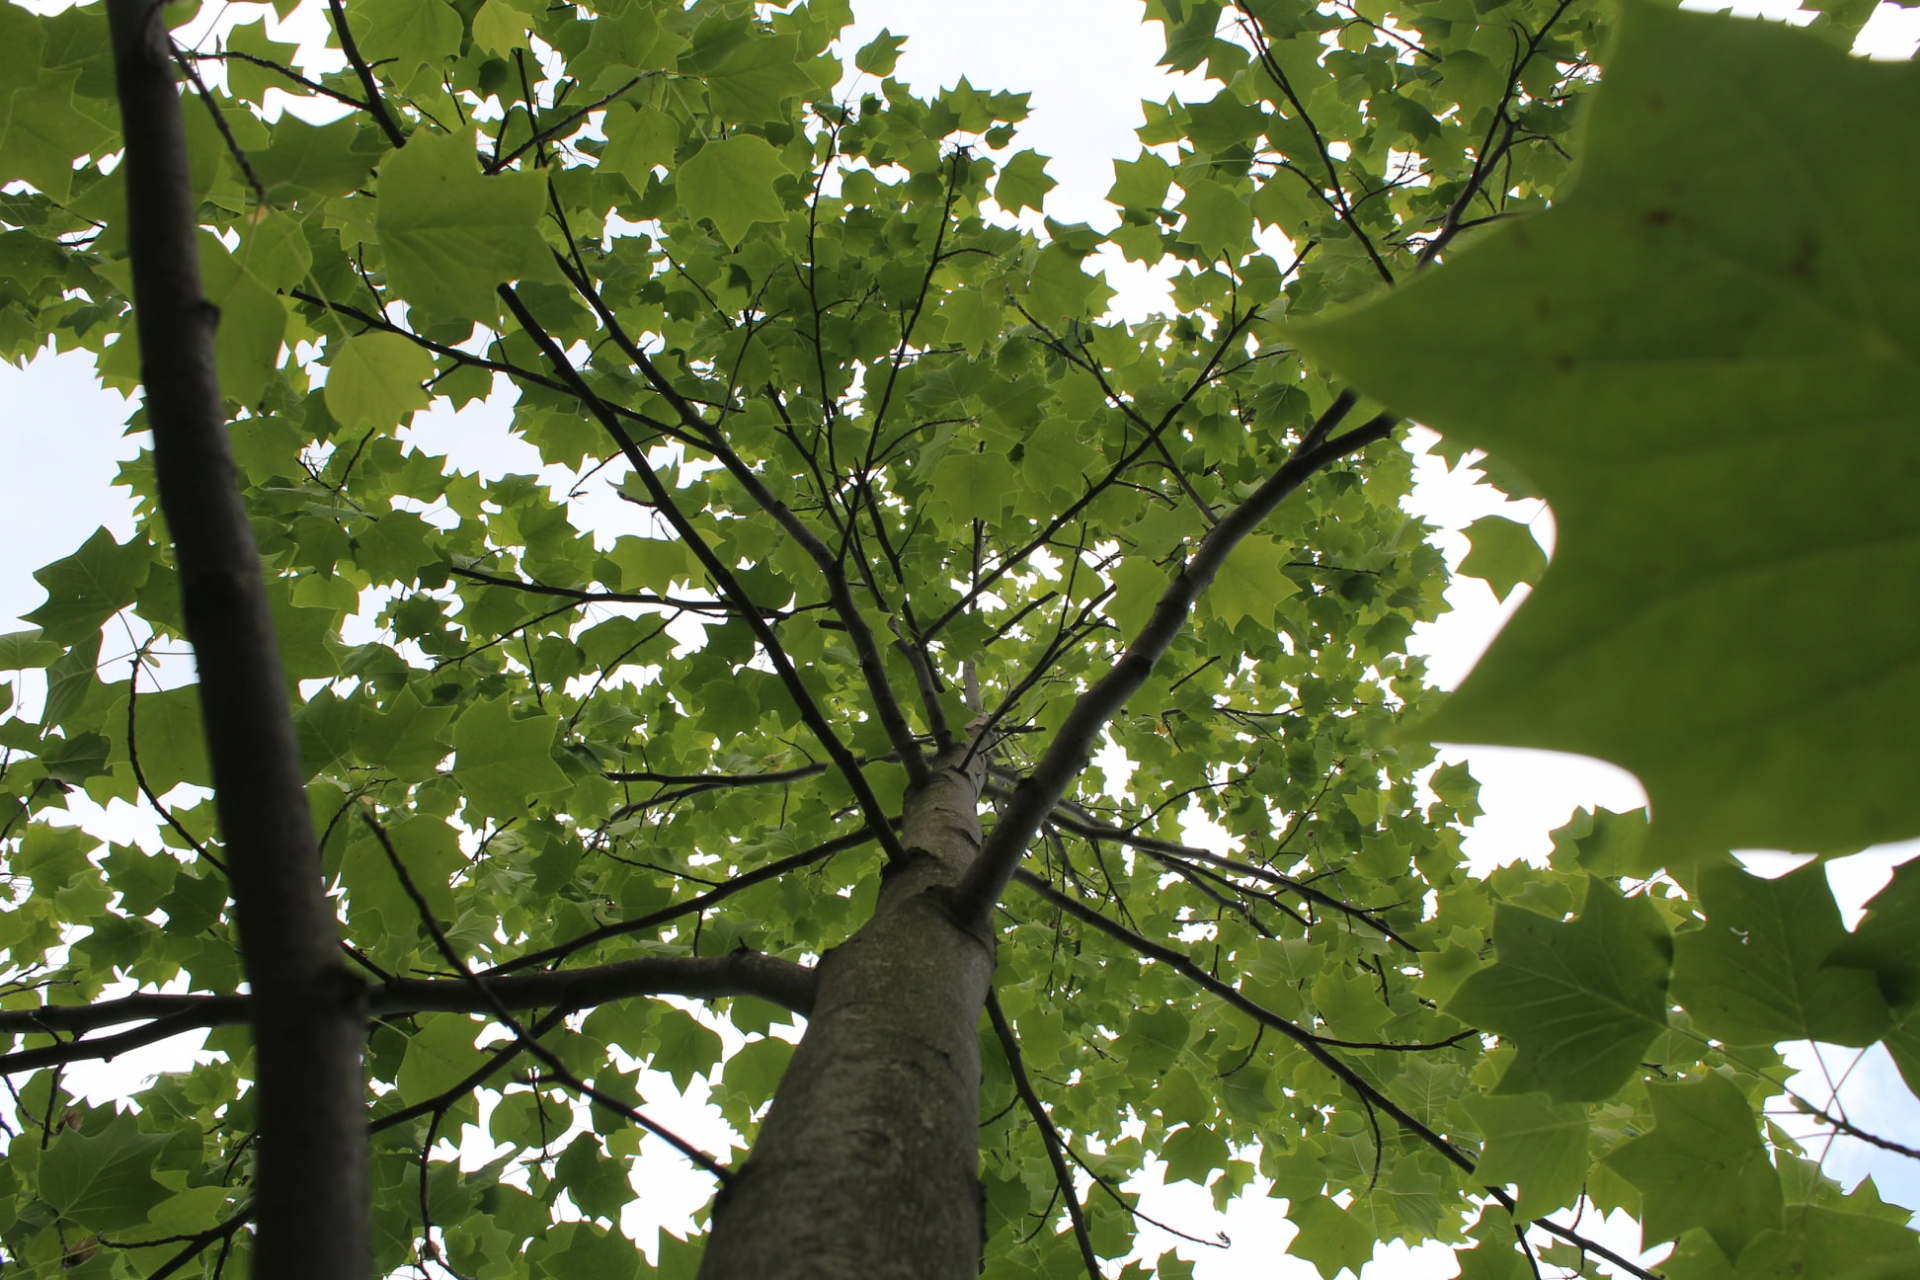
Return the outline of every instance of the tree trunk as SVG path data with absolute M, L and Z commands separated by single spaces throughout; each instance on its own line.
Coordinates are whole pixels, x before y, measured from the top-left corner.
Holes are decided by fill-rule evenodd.
M 144 392 L 163 513 L 173 536 L 186 627 L 200 677 L 199 694 L 257 1053 L 258 1156 L 250 1214 L 257 1229 L 252 1274 L 277 1280 L 357 1280 L 368 1272 L 365 1087 L 361 1072 L 365 988 L 341 964 L 332 909 L 324 893 L 302 766 L 257 549 L 235 480 L 214 353 L 218 311 L 203 295 L 198 268 L 198 228 L 181 110 L 162 7 L 150 0 L 110 0 L 109 15 L 126 149 L 127 226 Z
M 751 1157 L 718 1198 L 701 1274 L 708 1280 L 941 1280 L 970 1280 L 978 1274 L 983 1240 L 983 1210 L 978 1172 L 979 1021 L 993 971 L 993 941 L 956 925 L 948 896 L 977 855 L 982 841 L 976 806 L 984 779 L 985 759 L 964 760 L 964 748 L 934 761 L 930 778 L 906 803 L 902 836 L 907 862 L 888 868 L 872 919 L 820 961 L 815 1009 L 760 1131 Z

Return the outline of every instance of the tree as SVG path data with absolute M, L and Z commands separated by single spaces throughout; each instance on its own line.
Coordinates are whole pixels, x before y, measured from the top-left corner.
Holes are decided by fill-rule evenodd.
M 1130 1250 L 1143 1159 L 1231 1198 L 1263 1178 L 1299 1231 L 1291 1248 L 1330 1278 L 1391 1238 L 1459 1244 L 1464 1275 L 1647 1269 L 1590 1238 L 1578 1207 L 1624 1208 L 1675 1249 L 1666 1277 L 1911 1275 L 1907 1212 L 1833 1183 L 1762 1107 L 1784 1095 L 1777 1040 L 1886 1043 L 1915 1080 L 1914 875 L 1904 870 L 1849 934 L 1817 869 L 1766 882 L 1725 852 L 1757 837 L 1828 853 L 1915 832 L 1897 765 L 1917 696 L 1892 583 L 1913 581 L 1912 439 L 1854 491 L 1795 446 L 1814 406 L 1861 435 L 1909 413 L 1917 282 L 1895 238 L 1915 139 L 1851 122 L 1912 119 L 1913 69 L 1851 65 L 1807 35 L 1635 6 L 1596 96 L 1612 12 L 1585 1 L 1393 8 L 1154 2 L 1171 63 L 1219 82 L 1214 98 L 1150 106 L 1139 159 L 1116 166 L 1117 230 L 1011 221 L 1046 195 L 1046 159 L 1014 148 L 1023 97 L 961 86 L 923 101 L 892 79 L 894 38 L 858 50 L 854 91 L 836 97 L 846 7 L 329 0 L 334 71 L 244 23 L 204 48 L 171 43 L 162 10 L 114 0 L 45 17 L 5 7 L 7 349 L 89 349 L 156 447 L 124 472 L 143 520 L 126 544 L 102 532 L 39 574 L 51 597 L 0 660 L 46 676 L 37 716 L 5 722 L 7 956 L 9 1266 L 108 1275 L 217 1274 L 239 1255 L 275 1277 L 415 1269 L 458 1276 L 1093 1274 Z M 1458 850 L 1475 787 L 1418 736 L 1438 702 L 1404 642 L 1438 607 L 1445 565 L 1399 506 L 1411 473 L 1388 404 L 1495 449 L 1557 502 L 1567 543 L 1540 598 L 1436 726 L 1610 753 L 1642 770 L 1661 816 L 1591 814 L 1564 832 L 1552 865 L 1467 877 Z M 395 432 L 435 396 L 462 405 L 495 392 L 567 488 L 452 473 Z M 644 1261 L 617 1229 L 643 1134 L 672 1145 L 717 1184 L 710 1233 Z M 61 1068 L 208 1026 L 219 1060 L 156 1079 L 127 1114 L 73 1105 Z M 648 1116 L 632 1065 L 712 1077 L 748 1158 L 698 1150 Z M 1087 258 L 1103 246 L 1176 269 L 1175 316 L 1117 324 Z M 1641 601 L 1677 547 L 1678 690 L 1644 633 L 1578 607 Z M 150 805 L 166 847 L 103 846 L 67 816 L 76 794 Z M 1539 549 L 1493 520 L 1474 527 L 1474 568 L 1506 586 L 1540 576 Z M 1780 736 L 1721 728 L 1754 699 L 1713 664 L 1807 695 Z M 1798 591 L 1809 544 L 1871 619 L 1842 638 Z M 1754 609 L 1753 580 L 1785 619 L 1756 640 L 1688 600 Z M 442 1141 L 481 1119 L 507 1155 L 465 1172 Z M 1765 539 L 1781 482 L 1811 487 L 1811 524 Z M 156 688 L 147 661 L 188 637 L 199 686 Z M 610 484 L 633 509 L 589 536 L 571 500 Z M 1633 469 L 1596 444 L 1652 401 Z M 1627 325 L 1654 297 L 1675 319 L 1649 336 Z M 1867 16 L 1847 5 L 1821 21 L 1844 42 Z M 1763 110 L 1738 85 L 1794 90 Z M 714 1017 L 748 1040 L 725 1061 Z M 1747 414 L 1752 441 L 1701 409 Z

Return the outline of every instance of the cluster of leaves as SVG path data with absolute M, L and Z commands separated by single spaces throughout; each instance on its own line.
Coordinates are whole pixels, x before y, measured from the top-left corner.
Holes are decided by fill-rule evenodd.
M 1488 223 L 1544 208 L 1566 176 L 1611 13 L 1587 0 L 1370 5 L 1153 1 L 1173 65 L 1218 82 L 1211 99 L 1150 104 L 1139 158 L 1116 164 L 1117 229 L 1012 227 L 1050 188 L 1043 156 L 1012 149 L 1026 98 L 966 86 L 919 98 L 891 75 L 899 42 L 884 36 L 841 65 L 845 2 L 541 5 L 505 0 L 334 0 L 329 61 L 307 64 L 254 21 L 182 57 L 207 293 L 222 309 L 219 356 L 236 462 L 273 593 L 323 856 L 350 953 L 388 1000 L 368 1037 L 377 1267 L 438 1264 L 471 1276 L 688 1274 L 696 1248 L 667 1239 L 651 1266 L 621 1235 L 643 1066 L 712 1080 L 718 1105 L 747 1142 L 789 1056 L 777 1006 L 747 994 L 712 1005 L 748 1042 L 739 1052 L 655 987 L 545 999 L 531 1028 L 566 1072 L 618 1106 L 591 1108 L 445 995 L 407 1000 L 422 972 L 452 990 L 444 943 L 484 973 L 608 974 L 623 961 L 820 956 L 867 916 L 918 754 L 984 717 L 1000 737 L 982 804 L 1010 795 L 1224 513 L 1354 407 L 1332 367 L 1399 407 L 1427 409 L 1359 360 L 1379 316 L 1293 332 L 1287 321 L 1403 283 Z M 1582 1273 L 1600 1263 L 1561 1209 L 1623 1207 L 1678 1248 L 1670 1277 L 1830 1276 L 1914 1249 L 1903 1211 L 1834 1185 L 1757 1111 L 1784 1090 L 1774 1040 L 1887 1041 L 1915 1066 L 1914 878 L 1904 874 L 1849 936 L 1816 871 L 1769 884 L 1697 853 L 1682 870 L 1625 818 L 1569 829 L 1551 866 L 1465 875 L 1458 827 L 1477 813 L 1472 780 L 1394 730 L 1435 701 L 1405 641 L 1439 610 L 1445 567 L 1403 511 L 1410 459 L 1382 443 L 1323 468 L 1236 552 L 1104 741 L 1134 768 L 1121 792 L 1090 772 L 1057 805 L 998 920 L 1000 1036 L 983 1024 L 982 1144 L 990 1275 L 1057 1274 L 1134 1248 L 1133 1176 L 1150 1155 L 1225 1201 L 1258 1183 L 1286 1201 L 1297 1253 L 1331 1278 L 1391 1238 L 1455 1243 L 1469 1276 L 1529 1275 L 1528 1221 L 1559 1237 L 1543 1260 Z M 12 1263 L 110 1276 L 221 1267 L 245 1251 L 252 1049 L 228 1003 L 241 981 L 192 688 L 157 689 L 143 660 L 181 636 L 180 601 L 149 463 L 124 469 L 142 520 L 125 545 L 103 532 L 39 574 L 50 601 L 0 647 L 0 668 L 44 672 L 44 700 L 1 724 L 9 979 L 0 1001 L 16 1127 L 0 1177 L 0 1238 Z M 0 350 L 90 350 L 112 386 L 136 382 L 111 61 L 96 7 L 43 16 L 0 6 L 0 174 Z M 554 471 L 489 480 L 453 471 L 397 431 L 429 403 L 470 404 L 511 383 L 512 428 Z M 155 1079 L 130 1115 L 75 1104 L 60 1067 L 208 1024 L 215 1061 Z M 1132 326 L 1103 318 L 1110 292 L 1086 261 L 1103 246 L 1174 271 L 1175 315 Z M 160 849 L 103 844 L 70 821 L 75 795 L 144 804 L 163 819 Z M 1514 343 L 1420 316 L 1378 350 L 1412 377 L 1436 334 L 1503 352 Z M 1447 374 L 1473 422 L 1525 378 Z M 1492 524 L 1475 551 L 1517 581 L 1541 572 Z M 587 530 L 576 496 L 608 486 L 631 504 L 625 522 Z M 195 993 L 149 1009 L 87 1005 L 124 983 Z M 444 1143 L 478 1125 L 500 1154 L 465 1173 Z M 1422 281 L 1388 305 L 1462 307 Z M 1193 848 L 1190 814 L 1228 840 Z M 1092 1178 L 1082 1205 L 1062 1156 Z

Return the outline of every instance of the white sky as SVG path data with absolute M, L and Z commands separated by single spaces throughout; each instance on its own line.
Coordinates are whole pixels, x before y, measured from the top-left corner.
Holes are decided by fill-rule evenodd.
M 1109 227 L 1115 217 L 1102 198 L 1113 179 L 1111 160 L 1134 155 L 1141 98 L 1206 97 L 1211 91 L 1192 78 L 1177 85 L 1156 68 L 1160 30 L 1142 25 L 1136 0 L 856 0 L 850 49 L 884 28 L 909 37 L 896 73 L 924 94 L 966 75 L 978 87 L 1033 91 L 1032 114 L 1015 145 L 1053 157 L 1048 170 L 1061 183 L 1046 200 L 1051 217 Z M 132 527 L 124 492 L 109 488 L 118 461 L 135 452 L 121 432 L 129 406 L 97 386 L 82 361 L 41 356 L 23 371 L 0 364 L 0 547 L 0 632 L 44 598 L 30 571 L 68 553 L 102 523 L 124 538 Z M 1538 752 L 1476 748 L 1448 752 L 1471 763 L 1487 811 L 1469 833 L 1467 852 L 1480 869 L 1548 852 L 1547 831 L 1564 823 L 1576 805 L 1629 809 L 1645 802 L 1632 776 L 1599 762 Z M 1185 1183 L 1149 1194 L 1147 1211 L 1198 1237 L 1224 1230 L 1235 1243 L 1227 1252 L 1181 1244 L 1201 1280 L 1273 1275 L 1310 1280 L 1312 1267 L 1281 1255 L 1292 1232 L 1275 1201 L 1252 1197 L 1216 1215 L 1208 1192 Z M 1456 530 L 1494 510 L 1532 524 L 1549 547 L 1552 522 L 1538 503 L 1509 504 L 1466 468 L 1450 472 L 1430 454 L 1420 460 L 1413 508 L 1447 531 L 1436 538 L 1453 563 L 1467 550 Z M 1446 593 L 1452 612 L 1414 637 L 1442 685 L 1455 685 L 1526 590 L 1523 586 L 1503 609 L 1483 582 L 1460 578 Z M 442 410 L 420 415 L 409 433 L 418 446 L 491 474 L 538 469 L 531 447 L 503 441 L 499 405 L 458 415 Z M 654 1224 L 684 1233 L 709 1187 L 664 1152 L 635 1169 L 642 1197 L 629 1211 L 627 1228 L 645 1243 Z M 1850 1112 L 1871 1127 L 1910 1143 L 1920 1134 L 1920 1110 L 1880 1051 L 1854 1067 L 1842 1094 Z M 1848 1139 L 1835 1144 L 1827 1167 L 1850 1184 L 1870 1170 L 1890 1198 L 1920 1205 L 1920 1166 Z M 648 1072 L 643 1085 L 651 1113 L 710 1150 L 725 1150 L 728 1132 L 715 1113 L 701 1107 L 702 1082 L 679 1104 L 667 1079 Z M 1920 851 L 1920 841 L 1830 864 L 1830 880 L 1850 914 L 1882 884 L 1891 866 Z M 1455 1268 L 1444 1250 L 1383 1246 L 1362 1280 L 1449 1276 Z M 1910 56 L 1920 39 L 1920 10 L 1883 5 L 1867 35 L 1877 56 Z M 114 1096 L 132 1079 L 177 1061 L 165 1048 L 75 1077 L 97 1102 Z M 1142 315 L 1163 306 L 1164 290 L 1140 267 L 1115 272 L 1121 311 Z M 1838 1076 L 1856 1055 L 1829 1049 L 1826 1066 Z M 1147 1257 L 1174 1243 L 1147 1228 Z M 1632 1249 L 1635 1232 L 1603 1232 L 1610 1243 Z M 235 4 L 230 13 L 246 22 L 266 6 Z M 1826 1092 L 1810 1074 L 1798 1086 L 1819 1100 Z M 1759 869 L 1785 871 L 1792 859 L 1758 859 Z M 293 21 L 314 16 L 312 0 Z

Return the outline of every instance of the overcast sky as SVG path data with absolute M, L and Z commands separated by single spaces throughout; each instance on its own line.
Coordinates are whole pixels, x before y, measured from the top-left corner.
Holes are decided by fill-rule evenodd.
M 952 84 L 964 73 L 976 86 L 1033 91 L 1033 114 L 1018 143 L 1053 157 L 1048 169 L 1061 183 L 1046 200 L 1050 216 L 1108 227 L 1115 217 L 1102 197 L 1113 180 L 1111 160 L 1134 155 L 1141 98 L 1206 97 L 1211 91 L 1195 79 L 1176 83 L 1156 69 L 1160 32 L 1139 22 L 1142 6 L 1132 0 L 855 0 L 854 48 L 885 27 L 909 37 L 896 73 L 923 93 Z M 82 360 L 42 357 L 23 372 L 0 364 L 0 608 L 0 632 L 44 598 L 30 570 L 68 553 L 101 523 L 123 538 L 132 527 L 123 491 L 110 488 L 115 467 L 135 446 L 120 433 L 129 408 L 118 395 L 100 390 Z M 1486 814 L 1475 824 L 1466 847 L 1479 868 L 1545 855 L 1548 830 L 1565 822 L 1576 803 L 1630 809 L 1645 799 L 1630 774 L 1597 762 L 1540 753 L 1478 748 L 1461 753 L 1481 780 Z M 1182 1183 L 1154 1197 L 1150 1211 L 1203 1238 L 1224 1229 L 1236 1244 L 1227 1252 L 1182 1245 L 1203 1280 L 1260 1275 L 1313 1276 L 1307 1264 L 1278 1257 L 1291 1233 L 1274 1201 L 1256 1198 L 1217 1216 L 1205 1191 Z M 1443 684 L 1455 684 L 1526 589 L 1500 608 L 1484 583 L 1462 578 L 1447 593 L 1453 612 L 1414 638 Z M 1450 531 L 1494 510 L 1532 524 L 1550 547 L 1551 522 L 1538 503 L 1514 504 L 1429 455 L 1421 461 L 1413 508 Z M 505 420 L 499 404 L 458 416 L 444 410 L 421 415 L 409 433 L 417 446 L 493 474 L 539 467 L 530 447 L 472 443 Z M 1881 1053 L 1855 1067 L 1844 1094 L 1851 1111 L 1903 1141 L 1920 1134 L 1920 1111 Z M 683 1230 L 708 1193 L 704 1179 L 688 1178 L 671 1159 L 649 1163 L 637 1174 L 646 1191 L 627 1223 L 645 1241 L 645 1223 Z M 1917 1166 L 1854 1142 L 1837 1143 L 1828 1167 L 1850 1183 L 1871 1169 L 1889 1197 L 1920 1205 Z M 1856 911 L 1896 862 L 1920 850 L 1920 843 L 1834 863 L 1829 872 L 1844 907 Z M 1869 33 L 1882 56 L 1910 56 L 1920 36 L 1920 11 L 1883 6 Z M 1417 1261 L 1398 1248 L 1381 1252 L 1365 1278 L 1449 1276 L 1455 1268 L 1443 1251 L 1426 1250 Z M 1164 295 L 1147 272 L 1136 268 L 1114 277 L 1120 310 L 1136 315 L 1156 310 Z M 710 1112 L 667 1104 L 661 1117 L 696 1141 L 725 1149 L 725 1129 Z M 123 1090 L 130 1064 L 90 1075 L 96 1101 Z M 1454 560 L 1466 550 L 1465 539 L 1445 532 L 1436 539 Z M 673 1092 L 664 1077 L 648 1076 L 650 1100 Z M 240 3 L 227 12 L 243 22 L 268 8 Z M 131 1071 L 163 1069 L 164 1059 L 149 1056 L 131 1064 Z M 1854 1060 L 1849 1051 L 1828 1062 L 1837 1076 Z M 1758 864 L 1770 874 L 1792 864 L 1778 857 Z M 1160 1235 L 1145 1251 L 1150 1255 L 1171 1241 Z M 1825 1096 L 1812 1076 L 1801 1087 Z M 110 640 L 102 658 L 123 656 Z M 317 12 L 310 0 L 296 22 Z

